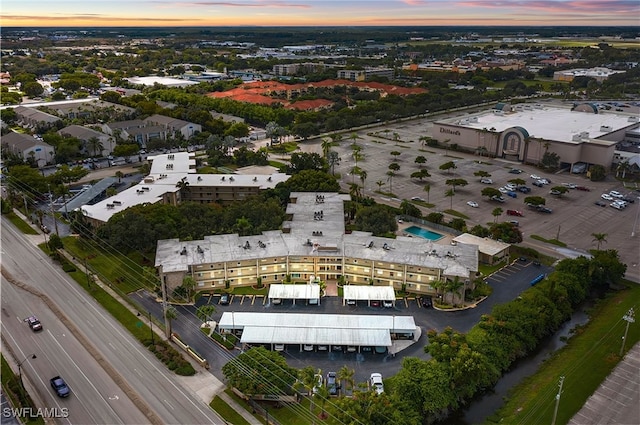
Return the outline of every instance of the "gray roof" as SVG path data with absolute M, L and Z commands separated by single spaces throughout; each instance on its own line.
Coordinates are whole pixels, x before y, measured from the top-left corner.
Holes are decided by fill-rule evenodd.
M 45 142 L 39 141 L 33 137 L 26 134 L 18 133 L 12 131 L 2 136 L 1 143 L 4 147 L 8 148 L 14 152 L 20 152 L 22 153 L 28 150 L 40 147 L 44 149 L 48 152 L 53 151 L 53 147 Z
M 107 189 L 118 182 L 118 178 L 114 177 L 108 177 L 101 180 L 86 190 L 81 192 L 68 201 L 66 207 L 64 206 L 57 211 L 63 213 L 74 210 L 92 202 L 96 198 L 102 194 Z
M 118 129 L 123 129 L 127 130 L 133 128 L 138 128 L 143 127 L 147 124 L 141 120 L 137 119 L 133 120 L 131 120 L 115 122 L 111 122 L 106 124 L 109 128 L 113 130 Z
M 78 140 L 86 141 L 94 137 L 99 138 L 109 137 L 104 133 L 83 126 L 75 125 L 70 125 L 58 131 L 59 134 L 77 138 Z
M 14 110 L 19 118 L 23 118 L 28 119 L 34 121 L 46 123 L 54 123 L 61 120 L 60 118 L 56 116 L 39 110 L 34 107 L 16 106 Z

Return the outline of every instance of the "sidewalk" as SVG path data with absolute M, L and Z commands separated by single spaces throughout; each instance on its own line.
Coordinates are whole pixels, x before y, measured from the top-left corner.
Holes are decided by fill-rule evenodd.
M 216 394 L 235 411 L 242 416 L 252 425 L 261 425 L 261 422 L 253 415 L 224 392 L 226 385 L 212 374 L 192 360 L 189 356 L 184 357 L 191 362 L 196 370 L 195 376 L 183 376 L 175 375 L 175 379 L 207 405 L 212 401 Z M 94 282 L 134 314 L 139 314 L 131 305 L 123 300 L 109 285 L 105 284 L 96 277 Z M 40 233 L 36 235 L 23 235 L 36 247 L 44 242 L 44 236 Z M 64 254 L 68 260 L 73 262 L 78 270 L 87 273 L 83 264 L 65 251 Z M 152 328 L 155 334 L 161 339 L 166 340 L 164 332 L 156 327 Z M 41 231 L 33 225 L 18 211 L 15 213 L 32 226 L 37 232 Z M 148 318 L 143 314 L 139 319 L 148 322 Z

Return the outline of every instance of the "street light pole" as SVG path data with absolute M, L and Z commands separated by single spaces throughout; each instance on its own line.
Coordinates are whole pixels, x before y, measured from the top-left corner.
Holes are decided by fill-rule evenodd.
M 635 236 L 635 231 L 637 227 L 638 223 L 638 219 L 640 215 L 640 197 L 638 197 L 638 206 L 636 215 L 634 223 L 631 234 L 631 238 Z
M 24 388 L 22 377 L 21 368 L 22 364 L 26 362 L 27 360 L 31 359 L 35 359 L 38 357 L 34 354 L 30 355 L 32 356 L 27 356 L 27 357 L 17 364 L 19 373 L 19 379 L 21 388 Z
M 148 311 L 149 320 L 151 333 L 151 337 L 152 345 L 155 346 L 154 335 L 153 329 L 152 318 L 150 311 Z
M 622 344 L 619 355 L 622 356 L 622 355 L 624 351 L 625 343 L 627 336 L 630 323 L 634 323 L 635 321 L 634 312 L 634 308 L 630 308 L 626 314 L 624 315 L 622 319 L 626 321 L 626 326 L 624 335 L 622 339 Z

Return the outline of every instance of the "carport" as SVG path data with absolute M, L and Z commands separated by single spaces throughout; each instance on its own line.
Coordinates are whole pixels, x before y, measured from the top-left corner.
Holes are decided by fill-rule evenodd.
M 386 301 L 390 301 L 395 305 L 396 296 L 393 287 L 389 286 L 378 286 L 356 285 L 345 285 L 343 288 L 343 305 L 349 300 L 359 301 L 363 300 L 368 302 L 370 306 L 370 302 L 375 300 L 383 302 Z
M 268 298 L 271 303 L 275 299 L 291 299 L 295 305 L 296 300 L 306 300 L 312 303 L 317 300 L 316 304 L 320 304 L 320 286 L 317 284 L 271 284 L 269 290 Z
M 276 344 L 299 345 L 301 352 L 304 345 L 327 346 L 330 351 L 333 346 L 350 346 L 359 348 L 364 346 L 379 347 L 391 347 L 391 335 L 406 335 L 415 333 L 416 326 L 412 316 L 345 315 L 325 315 L 309 314 L 225 312 L 217 325 L 221 333 L 242 330 L 241 344 L 263 344 L 268 345 L 273 349 Z

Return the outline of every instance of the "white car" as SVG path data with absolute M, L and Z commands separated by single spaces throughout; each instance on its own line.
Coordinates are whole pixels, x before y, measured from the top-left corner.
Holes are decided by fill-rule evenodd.
M 478 208 L 478 203 L 473 201 L 468 201 L 467 204 L 468 205 L 471 207 L 476 208 Z
M 570 189 L 576 189 L 577 187 L 577 185 L 572 183 L 563 183 L 562 185 Z
M 493 184 L 493 183 L 492 179 L 486 178 L 482 178 L 480 181 L 481 183 L 486 184 Z
M 535 174 L 531 174 L 530 177 L 531 178 L 535 180 L 539 180 L 542 178 L 540 177 L 539 176 Z
M 607 193 L 601 195 L 601 197 L 602 199 L 610 201 L 612 201 L 615 199 L 609 194 L 605 194 Z
M 501 193 L 505 194 L 510 191 L 508 189 L 504 187 L 501 187 L 498 189 Z
M 370 389 L 375 390 L 377 394 L 380 394 L 384 392 L 384 387 L 382 377 L 383 376 L 379 373 L 371 373 L 369 381 Z
M 609 195 L 615 198 L 622 198 L 625 196 L 620 193 L 616 191 L 611 191 L 610 190 Z
M 416 201 L 425 202 L 425 200 L 423 198 L 419 197 L 412 197 L 411 199 L 412 201 Z
M 315 382 L 315 384 L 312 390 L 313 394 L 316 394 L 318 391 L 321 386 L 322 388 L 323 382 L 323 378 L 321 374 L 315 374 L 314 376 Z

